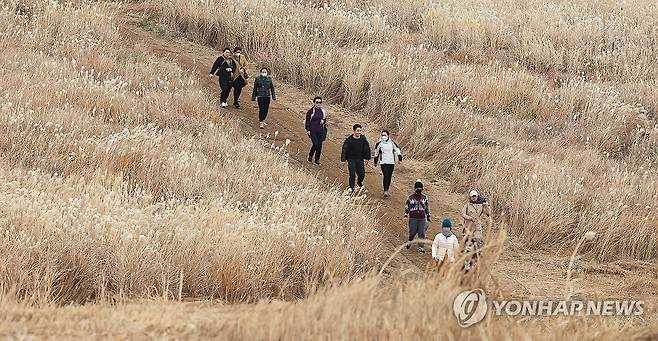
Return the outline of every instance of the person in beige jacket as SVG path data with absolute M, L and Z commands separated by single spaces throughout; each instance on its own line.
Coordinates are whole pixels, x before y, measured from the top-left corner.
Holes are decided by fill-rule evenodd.
M 452 232 L 452 223 L 450 219 L 447 218 L 442 221 L 442 232 L 435 236 L 432 246 L 432 258 L 438 262 L 440 268 L 445 262 L 447 256 L 447 262 L 454 263 L 459 250 L 459 242 L 456 236 Z
M 245 56 L 241 47 L 236 47 L 232 56 L 233 61 L 234 60 L 236 67 L 233 74 L 233 78 L 232 85 L 234 92 L 234 106 L 236 109 L 240 107 L 239 98 L 241 94 L 242 90 L 247 84 L 246 80 L 248 79 L 247 70 L 246 72 L 247 64 L 247 60 Z
M 462 217 L 464 220 L 463 230 L 462 232 L 465 237 L 472 237 L 473 241 L 480 247 L 484 244 L 483 235 L 483 229 L 482 218 L 483 214 L 490 215 L 490 210 L 486 197 L 480 196 L 477 191 L 473 190 L 469 192 L 469 197 L 462 210 Z

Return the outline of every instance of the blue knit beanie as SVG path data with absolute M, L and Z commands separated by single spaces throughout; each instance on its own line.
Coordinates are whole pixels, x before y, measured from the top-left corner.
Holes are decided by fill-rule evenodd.
M 445 227 L 452 228 L 452 223 L 450 219 L 448 218 L 447 218 L 442 221 L 442 227 Z

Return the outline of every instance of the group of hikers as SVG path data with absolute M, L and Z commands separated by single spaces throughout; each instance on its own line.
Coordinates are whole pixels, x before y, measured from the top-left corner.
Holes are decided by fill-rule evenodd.
M 241 47 L 237 47 L 234 49 L 224 48 L 223 53 L 216 59 L 211 68 L 209 75 L 210 77 L 217 76 L 219 80 L 220 94 L 220 105 L 223 109 L 228 107 L 228 99 L 233 88 L 233 105 L 236 109 L 240 107 L 239 99 L 243 88 L 247 85 L 246 81 L 249 77 L 247 71 L 247 60 Z M 271 100 L 276 100 L 276 96 L 274 84 L 272 79 L 269 75 L 269 69 L 265 67 L 260 69 L 260 73 L 255 79 L 251 97 L 252 101 L 257 101 L 259 110 L 259 123 L 260 129 L 264 129 L 265 123 L 269 110 Z
M 234 108 L 240 108 L 239 97 L 248 77 L 247 70 L 247 60 L 240 46 L 233 49 L 225 48 L 220 56 L 215 61 L 210 71 L 210 76 L 219 76 L 220 98 L 220 107 L 227 108 L 231 88 L 234 92 Z M 491 215 L 487 199 L 472 189 L 460 213 L 463 220 L 462 239 L 463 250 L 466 255 L 463 269 L 468 272 L 477 260 L 484 242 L 482 218 L 484 214 Z M 341 162 L 347 163 L 349 191 L 354 192 L 362 189 L 366 174 L 365 169 L 371 159 L 372 152 L 370 145 L 363 132 L 363 127 L 359 124 L 354 124 L 350 135 L 343 142 L 341 153 Z M 420 239 L 418 243 L 418 252 L 425 253 L 424 242 L 428 224 L 432 222 L 428 196 L 423 192 L 424 184 L 419 178 L 414 184 L 413 193 L 408 196 L 405 205 L 404 216 L 408 221 L 408 240 L 405 248 L 410 249 L 416 237 Z M 311 145 L 308 155 L 308 163 L 320 166 L 322 146 L 327 137 L 327 110 L 322 106 L 323 98 L 317 95 L 313 100 L 313 105 L 306 113 L 304 123 L 306 132 Z M 374 167 L 379 164 L 383 177 L 383 197 L 391 197 L 390 188 L 396 163 L 402 162 L 402 152 L 388 130 L 383 130 L 374 148 Z M 434 237 L 432 245 L 432 258 L 441 266 L 446 263 L 454 263 L 460 247 L 460 242 L 452 230 L 452 221 L 446 217 L 441 224 L 442 231 Z M 259 128 L 263 130 L 269 109 L 270 100 L 276 100 L 274 84 L 267 67 L 263 67 L 254 82 L 251 101 L 257 101 L 259 110 Z
M 463 268 L 467 273 L 477 261 L 484 243 L 482 218 L 485 214 L 490 216 L 490 207 L 486 198 L 473 189 L 469 193 L 468 198 L 461 211 L 461 216 L 463 220 L 462 235 L 462 243 L 464 247 L 462 251 L 465 255 Z M 421 253 L 425 253 L 423 242 L 427 228 L 427 224 L 432 222 L 428 196 L 423 193 L 423 183 L 419 178 L 414 185 L 414 193 L 409 196 L 406 202 L 404 217 L 408 219 L 408 227 L 409 233 L 406 248 L 410 249 L 416 236 L 420 239 L 417 250 Z M 446 263 L 454 263 L 459 250 L 460 243 L 456 235 L 452 232 L 453 224 L 449 218 L 444 218 L 441 224 L 442 231 L 434 237 L 432 245 L 432 258 L 439 263 L 439 268 Z

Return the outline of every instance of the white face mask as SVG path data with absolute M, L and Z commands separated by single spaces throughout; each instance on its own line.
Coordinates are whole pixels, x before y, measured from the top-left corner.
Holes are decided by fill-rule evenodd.
M 236 52 L 234 55 L 237 57 L 238 57 L 242 54 L 240 52 Z
M 268 73 L 266 72 L 261 72 L 261 76 L 266 77 L 267 77 Z
M 381 137 L 382 141 L 388 141 L 389 137 L 387 136 L 383 136 Z

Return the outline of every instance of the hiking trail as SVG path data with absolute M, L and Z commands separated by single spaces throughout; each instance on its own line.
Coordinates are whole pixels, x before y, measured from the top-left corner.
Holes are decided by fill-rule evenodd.
M 258 105 L 250 100 L 254 76 L 258 74 L 257 56 L 245 51 L 250 57 L 248 71 L 250 75 L 242 94 L 241 107 L 222 109 L 218 106 L 213 121 L 237 120 L 245 135 L 272 140 L 278 130 L 277 141 L 291 140 L 287 149 L 292 166 L 303 168 L 314 174 L 326 184 L 347 188 L 347 164 L 339 162 L 342 143 L 351 132 L 353 123 L 359 123 L 363 125 L 365 135 L 373 148 L 381 132 L 376 129 L 377 125 L 336 106 L 323 103 L 328 112 L 328 135 L 323 147 L 320 167 L 307 162 L 308 153 L 311 143 L 304 129 L 305 112 L 311 108 L 314 95 L 281 82 L 273 73 L 277 94 L 277 102 L 272 100 L 265 130 L 258 129 Z M 366 168 L 365 187 L 368 191 L 368 198 L 377 208 L 377 218 L 386 240 L 387 255 L 407 240 L 407 222 L 403 217 L 405 200 L 412 191 L 416 178 L 423 179 L 424 191 L 429 197 L 434 222 L 429 225 L 426 239 L 431 239 L 441 231 L 440 224 L 444 217 L 450 217 L 457 232 L 461 229 L 460 210 L 467 195 L 452 192 L 447 181 L 432 177 L 430 164 L 406 158 L 401 164 L 396 164 L 391 190 L 392 197 L 383 198 L 381 170 L 371 163 Z M 507 295 L 517 297 L 558 297 L 563 290 L 567 259 L 556 251 L 528 250 L 511 236 L 503 253 L 491 270 L 501 291 Z M 208 78 L 208 71 L 220 51 L 188 41 L 181 37 L 166 36 L 147 30 L 139 25 L 146 19 L 141 12 L 130 5 L 124 5 L 122 13 L 124 17 L 120 30 L 127 44 L 140 45 L 157 56 L 172 60 L 191 73 L 197 76 L 200 83 L 213 97 L 213 102 L 217 103 L 219 92 L 217 77 Z M 575 284 L 576 294 L 603 297 L 620 297 L 620 283 L 641 286 L 652 281 L 658 281 L 658 270 L 654 265 L 643 262 L 619 261 L 586 267 L 578 272 Z M 418 273 L 427 267 L 431 260 L 431 246 L 426 246 L 426 254 L 419 254 L 414 248 L 400 252 L 396 257 L 396 265 L 389 271 L 403 274 Z M 658 297 L 656 290 L 643 291 L 639 289 L 633 295 L 646 294 L 647 301 L 655 307 Z M 573 251 L 573 246 L 569 245 L 564 247 Z M 403 144 L 400 149 L 405 153 Z M 230 95 L 229 104 L 233 101 Z

